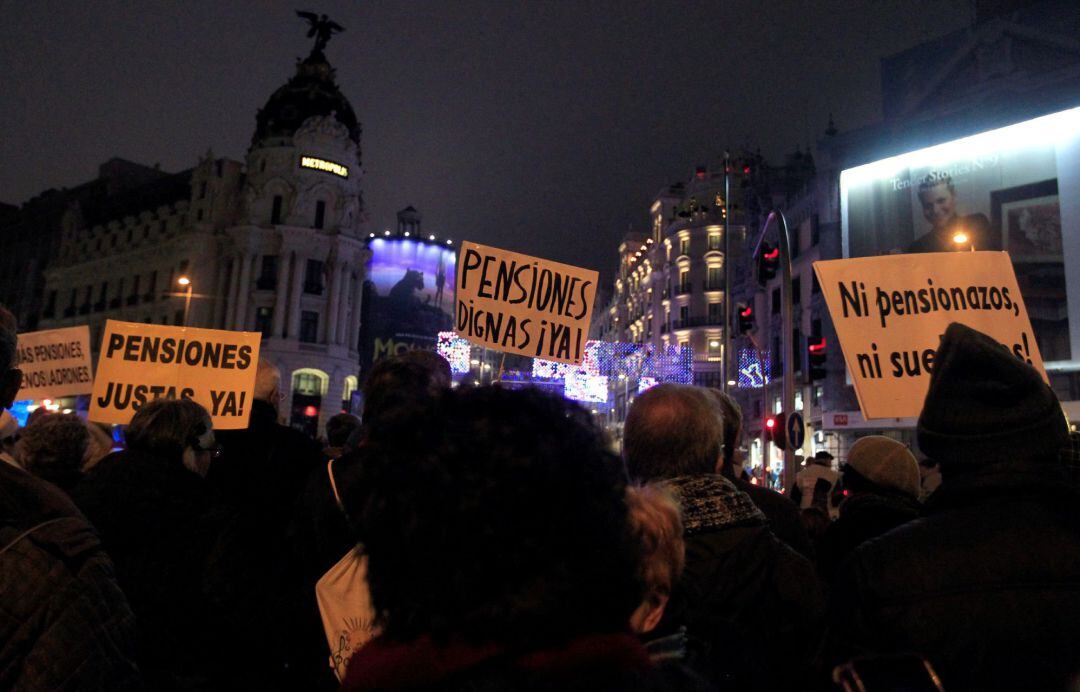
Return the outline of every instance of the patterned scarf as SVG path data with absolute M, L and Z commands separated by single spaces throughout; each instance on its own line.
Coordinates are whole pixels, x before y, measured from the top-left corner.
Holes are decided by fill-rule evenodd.
M 726 477 L 714 474 L 676 477 L 665 482 L 666 486 L 678 496 L 682 509 L 685 534 L 691 535 L 716 529 L 737 526 L 759 525 L 766 523 L 766 517 L 753 503 L 749 496 L 736 488 Z

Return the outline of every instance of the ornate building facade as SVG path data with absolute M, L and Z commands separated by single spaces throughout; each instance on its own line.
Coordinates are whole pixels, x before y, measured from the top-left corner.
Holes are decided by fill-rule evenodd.
M 207 155 L 192 169 L 173 175 L 159 174 L 145 184 L 69 207 L 60 220 L 60 247 L 45 273 L 45 289 L 39 329 L 89 323 L 94 343 L 98 343 L 106 319 L 262 332 L 262 354 L 282 368 L 283 416 L 312 433 L 348 403 L 357 383 L 359 321 L 365 258 L 366 219 L 361 189 L 360 126 L 350 104 L 337 87 L 334 70 L 318 48 L 297 65 L 296 74 L 271 96 L 257 115 L 255 131 L 244 163 Z M 183 275 L 189 282 L 191 298 L 177 280 Z

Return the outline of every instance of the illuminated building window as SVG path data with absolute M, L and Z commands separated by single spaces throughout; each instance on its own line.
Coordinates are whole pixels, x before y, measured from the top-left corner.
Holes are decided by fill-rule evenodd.
M 711 266 L 707 268 L 706 290 L 721 290 L 723 287 L 723 281 L 722 268 L 718 266 Z
M 679 256 L 685 256 L 689 255 L 690 242 L 690 238 L 681 238 L 679 242 Z
M 688 293 L 691 291 L 691 287 L 688 269 L 680 270 L 678 292 L 681 293 Z
M 710 233 L 708 236 L 708 250 L 713 251 L 722 249 L 721 242 L 722 239 L 720 233 Z

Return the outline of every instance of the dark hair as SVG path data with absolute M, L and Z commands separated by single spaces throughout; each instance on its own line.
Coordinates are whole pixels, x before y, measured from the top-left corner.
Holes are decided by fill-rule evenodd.
M 326 421 L 325 428 L 327 441 L 330 446 L 336 447 L 340 447 L 344 445 L 353 431 L 359 428 L 361 424 L 359 418 L 349 413 L 338 413 Z
M 714 473 L 722 446 L 723 424 L 715 412 L 713 401 L 703 390 L 688 385 L 662 384 L 649 389 L 638 397 L 631 407 L 625 422 L 623 448 L 628 470 L 633 478 L 643 481 L 673 478 L 678 476 Z
M 717 388 L 709 388 L 708 393 L 716 400 L 719 413 L 723 423 L 723 462 L 726 469 L 733 469 L 734 455 L 741 437 L 743 420 L 742 412 L 740 407 L 733 397 L 722 390 Z
M 89 432 L 85 424 L 76 414 L 47 413 L 40 416 L 23 430 L 17 447 L 19 456 L 26 470 L 64 489 L 71 489 L 82 476 L 82 469 L 89 442 Z
M 426 634 L 440 640 L 456 635 L 474 643 L 495 642 L 515 647 L 557 642 L 581 633 L 622 631 L 643 594 L 638 574 L 638 549 L 629 532 L 624 472 L 587 413 L 581 407 L 533 390 L 512 391 L 487 387 L 451 391 L 412 410 L 399 410 L 379 422 L 363 448 L 363 480 L 346 491 L 345 503 L 369 558 L 368 579 L 378 620 L 387 639 L 404 642 Z
M 210 425 L 210 415 L 200 404 L 188 399 L 157 399 L 145 404 L 136 412 L 126 430 L 126 441 L 129 449 L 147 452 L 172 461 L 180 461 L 186 448 L 195 444 L 200 436 L 206 432 Z
M 362 420 L 364 425 L 369 427 L 377 423 L 380 417 L 394 409 L 416 405 L 434 396 L 450 385 L 443 383 L 438 370 L 416 361 L 415 357 L 407 360 L 404 355 L 378 361 L 371 370 L 363 386 L 364 399 Z
M 450 388 L 452 383 L 452 372 L 449 362 L 439 354 L 434 351 L 423 349 L 415 349 L 406 352 L 399 357 L 402 362 L 413 363 L 419 365 L 429 371 L 433 383 L 440 388 Z

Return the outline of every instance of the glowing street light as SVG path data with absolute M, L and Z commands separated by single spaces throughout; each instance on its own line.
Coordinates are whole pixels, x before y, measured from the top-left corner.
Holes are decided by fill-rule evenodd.
M 957 249 L 961 249 L 970 243 L 970 250 L 975 251 L 973 241 L 966 231 L 962 230 L 956 231 L 952 237 L 952 241 L 957 247 Z
M 183 322 L 185 328 L 188 324 L 188 320 L 190 305 L 192 294 L 192 282 L 190 278 L 184 274 L 177 278 L 177 283 L 181 286 L 186 288 L 185 295 L 185 304 Z

